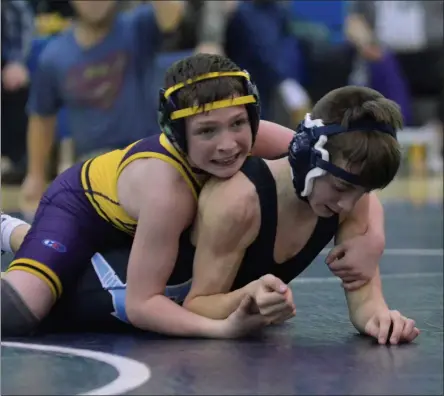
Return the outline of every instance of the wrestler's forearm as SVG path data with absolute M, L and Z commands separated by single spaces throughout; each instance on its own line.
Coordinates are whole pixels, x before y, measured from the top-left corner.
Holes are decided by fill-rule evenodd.
M 31 227 L 29 224 L 22 224 L 17 227 L 12 231 L 10 240 L 10 244 L 12 252 L 15 253 L 17 252 L 23 242 L 26 235 Z
M 384 212 L 383 207 L 378 197 L 375 192 L 369 193 L 369 213 L 368 226 L 366 234 L 371 236 L 375 244 L 375 246 L 379 248 L 382 254 L 385 247 L 385 240 L 384 217 Z
M 132 307 L 131 304 L 127 304 L 127 313 L 131 323 L 135 326 L 143 330 L 156 332 L 162 334 L 174 336 L 187 337 L 220 338 L 224 338 L 224 323 L 221 321 L 210 319 L 191 312 L 175 303 L 165 296 L 161 295 L 156 295 L 145 302 Z
M 1 213 L 1 245 L 3 251 L 11 252 L 15 254 L 20 247 L 31 226 L 27 223 L 20 219 L 12 217 L 8 215 Z
M 366 284 L 357 290 L 353 291 L 345 291 L 349 314 L 350 321 L 359 332 L 364 333 L 365 326 L 377 309 L 382 307 L 387 308 L 387 306 L 382 291 L 382 283 L 381 281 L 379 267 L 377 267 L 377 270 L 373 278 Z
M 222 293 L 211 295 L 197 296 L 190 293 L 185 300 L 184 305 L 190 311 L 208 318 L 215 319 L 225 319 L 237 309 L 245 296 L 248 295 L 253 296 L 253 289 L 256 282 L 251 282 L 250 284 L 240 289 L 227 293 Z

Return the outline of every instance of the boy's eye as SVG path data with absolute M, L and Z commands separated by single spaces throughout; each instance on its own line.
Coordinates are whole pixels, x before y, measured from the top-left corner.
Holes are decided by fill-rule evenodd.
M 236 120 L 233 124 L 234 127 L 239 127 L 243 125 L 249 121 L 243 118 L 241 119 Z
M 212 127 L 206 127 L 198 130 L 198 134 L 209 134 L 215 132 L 216 128 Z

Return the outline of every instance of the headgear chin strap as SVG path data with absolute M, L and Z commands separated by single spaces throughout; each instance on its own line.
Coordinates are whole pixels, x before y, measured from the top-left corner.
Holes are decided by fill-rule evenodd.
M 187 147 L 184 118 L 204 112 L 233 106 L 244 105 L 247 110 L 253 136 L 253 144 L 255 139 L 259 125 L 260 119 L 260 100 L 258 90 L 256 86 L 251 80 L 248 71 L 213 72 L 204 74 L 175 85 L 166 89 L 161 89 L 159 93 L 159 99 L 158 120 L 161 130 L 176 147 L 185 155 L 187 152 Z M 199 106 L 194 106 L 182 109 L 179 109 L 175 93 L 187 85 L 196 83 L 203 80 L 223 77 L 241 77 L 246 95 L 217 101 Z
M 329 137 L 340 133 L 356 131 L 378 131 L 389 134 L 396 139 L 396 131 L 390 125 L 376 122 L 372 120 L 359 121 L 350 124 L 348 128 L 335 124 L 326 125 L 319 119 L 312 120 L 308 113 L 298 127 L 289 147 L 289 158 L 294 186 L 297 194 L 301 199 L 306 200 L 312 190 L 314 179 L 321 176 L 325 175 L 327 172 L 352 184 L 358 185 L 362 185 L 359 175 L 348 172 L 341 168 L 331 163 L 329 153 L 324 147 L 327 142 Z

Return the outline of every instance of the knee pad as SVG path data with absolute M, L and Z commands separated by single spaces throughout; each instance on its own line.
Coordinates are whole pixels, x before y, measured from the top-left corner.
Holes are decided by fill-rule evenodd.
M 1 281 L 1 335 L 8 337 L 32 335 L 32 334 L 40 323 L 39 319 L 34 315 L 22 299 L 15 289 L 9 282 L 2 278 Z

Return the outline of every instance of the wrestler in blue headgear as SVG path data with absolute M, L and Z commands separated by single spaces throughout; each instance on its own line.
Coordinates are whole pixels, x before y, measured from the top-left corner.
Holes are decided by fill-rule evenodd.
M 339 124 L 331 124 L 325 125 L 321 119 L 312 119 L 308 113 L 298 127 L 289 147 L 289 161 L 291 166 L 294 186 L 297 194 L 299 198 L 306 201 L 312 190 L 315 178 L 325 175 L 327 172 L 351 184 L 360 186 L 367 187 L 359 175 L 347 171 L 337 166 L 331 162 L 330 153 L 324 148 L 329 138 L 337 134 L 358 131 L 377 131 L 386 133 L 396 139 L 396 131 L 391 125 L 379 122 L 368 118 L 350 123 L 347 127 Z

